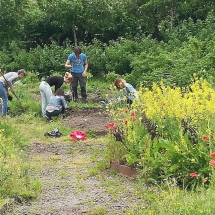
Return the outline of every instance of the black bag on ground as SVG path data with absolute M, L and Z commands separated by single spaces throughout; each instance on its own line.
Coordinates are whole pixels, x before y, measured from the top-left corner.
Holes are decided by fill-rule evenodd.
M 54 137 L 58 137 L 62 136 L 62 132 L 61 134 L 58 128 L 56 128 L 50 132 L 47 132 L 43 135 L 45 136 Z

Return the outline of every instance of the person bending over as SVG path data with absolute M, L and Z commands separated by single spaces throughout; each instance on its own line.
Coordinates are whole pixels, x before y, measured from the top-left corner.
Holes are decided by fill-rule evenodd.
M 8 105 L 8 97 L 10 97 L 8 90 L 9 87 L 11 91 L 14 92 L 14 89 L 13 84 L 19 79 L 24 78 L 22 77 L 26 76 L 26 71 L 23 69 L 21 69 L 17 71 L 19 72 L 11 72 L 7 73 L 4 75 L 0 77 L 0 98 L 2 99 L 2 103 L 0 103 L 0 115 L 4 115 L 5 116 L 7 115 Z
M 44 82 L 43 80 L 40 84 L 39 88 L 42 99 L 42 116 L 45 117 L 46 117 L 45 112 L 47 104 L 47 102 L 48 104 L 52 95 L 53 95 L 51 87 L 53 86 L 55 87 L 54 92 L 56 92 L 63 84 L 64 83 L 70 84 L 72 81 L 72 75 L 68 72 L 66 72 L 64 76 L 65 77 L 58 76 L 54 76 L 46 78 Z
M 58 88 L 55 93 L 55 95 L 51 96 L 49 103 L 46 108 L 45 112 L 47 119 L 47 121 L 50 121 L 52 117 L 60 115 L 64 115 L 66 109 L 71 109 L 67 104 L 65 99 L 64 96 L 64 92 L 62 88 Z
M 134 99 L 137 97 L 137 92 L 135 88 L 130 84 L 125 81 L 124 79 L 118 78 L 114 81 L 114 85 L 118 91 L 122 90 L 122 92 L 118 98 L 117 99 L 119 102 L 122 101 L 124 96 L 126 96 L 126 100 L 127 104 L 132 104 Z

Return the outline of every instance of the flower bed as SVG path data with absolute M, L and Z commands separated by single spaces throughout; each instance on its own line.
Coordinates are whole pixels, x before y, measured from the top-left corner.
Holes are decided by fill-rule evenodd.
M 137 169 L 129 167 L 129 166 L 119 164 L 118 162 L 114 161 L 111 160 L 110 163 L 110 169 L 114 170 L 119 173 L 123 175 L 129 176 L 130 177 L 134 177 L 138 175 L 139 173 L 139 171 Z
M 210 155 L 215 149 L 214 143 L 215 135 L 213 131 L 215 124 L 215 92 L 207 81 L 196 79 L 193 84 L 183 91 L 179 88 L 172 88 L 161 85 L 154 84 L 151 90 L 144 88 L 140 88 L 138 94 L 138 99 L 133 103 L 131 107 L 122 106 L 109 108 L 112 120 L 106 127 L 109 133 L 110 140 L 109 147 L 109 155 L 111 159 L 139 170 L 141 174 L 145 176 L 146 180 L 158 182 L 168 178 L 173 178 L 177 181 L 178 185 L 192 187 L 198 184 L 205 186 L 209 185 L 212 174 L 213 161 L 210 161 Z

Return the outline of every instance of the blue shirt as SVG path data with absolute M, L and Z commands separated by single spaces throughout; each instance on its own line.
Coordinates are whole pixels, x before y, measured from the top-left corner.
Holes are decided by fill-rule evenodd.
M 82 53 L 78 56 L 75 55 L 75 53 L 73 53 L 69 55 L 68 59 L 70 62 L 72 66 L 72 72 L 75 73 L 80 73 L 84 72 L 84 63 L 87 59 L 86 55 Z
M 123 92 L 121 92 L 119 99 L 120 102 L 122 100 L 125 95 L 127 97 L 125 98 L 131 101 L 133 101 L 137 96 L 137 91 L 131 84 L 127 83 L 125 83 L 125 89 L 124 87 Z
M 66 103 L 66 101 L 64 97 L 62 96 L 52 96 L 50 99 L 50 101 L 46 109 L 47 111 L 51 112 L 55 110 L 60 110 L 61 112 L 63 107 L 64 109 L 68 107 Z

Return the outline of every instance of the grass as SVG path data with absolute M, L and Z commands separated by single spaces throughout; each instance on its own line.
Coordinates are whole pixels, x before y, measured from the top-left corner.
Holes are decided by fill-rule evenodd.
M 23 164 L 26 168 L 28 165 L 33 173 L 39 173 L 44 166 L 55 166 L 59 171 L 57 178 L 60 180 L 69 176 L 69 169 L 76 169 L 75 177 L 77 181 L 75 185 L 75 193 L 83 192 L 87 190 L 83 181 L 92 176 L 96 178 L 99 182 L 99 186 L 105 188 L 106 192 L 113 197 L 112 201 L 118 201 L 126 195 L 131 201 L 131 206 L 122 214 L 129 215 L 168 215 L 172 214 L 179 215 L 197 215 L 202 214 L 206 215 L 213 214 L 215 209 L 214 203 L 215 199 L 214 187 L 212 185 L 209 189 L 199 188 L 196 192 L 180 189 L 175 185 L 170 182 L 166 182 L 161 185 L 153 184 L 147 187 L 143 183 L 140 179 L 127 179 L 107 169 L 108 165 L 108 157 L 105 151 L 105 145 L 107 138 L 96 136 L 95 132 L 91 131 L 88 134 L 88 140 L 80 147 L 78 142 L 71 142 L 68 134 L 60 138 L 63 145 L 68 147 L 65 154 L 72 157 L 64 162 L 57 156 L 52 156 L 46 157 L 38 154 L 31 157 L 31 160 L 24 160 L 25 164 Z M 33 84 L 28 94 L 22 94 L 22 103 L 27 109 L 25 114 L 17 115 L 12 112 L 13 117 L 0 123 L 0 129 L 4 129 L 6 137 L 16 137 L 15 147 L 20 153 L 25 146 L 32 146 L 36 143 L 46 146 L 57 143 L 59 139 L 51 139 L 44 136 L 44 132 L 53 130 L 53 128 L 60 126 L 61 133 L 66 134 L 70 133 L 70 128 L 60 125 L 60 118 L 51 123 L 45 123 L 43 118 L 40 117 L 40 107 L 37 102 L 31 100 L 34 96 L 30 94 L 38 91 Z M 35 178 L 30 178 L 27 171 L 25 176 L 20 178 L 10 191 L 7 196 L 1 197 L 0 204 L 3 205 L 14 194 L 22 196 L 26 198 L 36 198 L 41 191 L 41 185 L 39 179 Z M 109 84 L 102 86 L 100 82 L 89 80 L 89 93 L 100 93 L 101 97 L 105 97 Z M 88 199 L 84 204 L 91 204 L 91 210 L 87 211 L 89 214 L 96 215 L 108 214 L 108 208 L 101 206 L 92 206 L 92 199 Z M 93 104 L 83 104 L 79 103 L 75 104 L 70 103 L 75 108 L 89 108 L 96 106 Z M 12 105 L 12 111 L 16 110 L 17 103 L 15 101 Z M 65 181 L 60 186 L 61 188 L 69 186 Z M 81 153 L 87 151 L 89 157 L 82 156 Z M 88 171 L 81 171 L 84 166 Z M 132 189 L 128 189 L 128 183 L 132 187 Z M 53 180 L 53 187 L 56 183 Z M 27 102 L 28 97 L 31 101 Z M 21 152 L 20 158 L 23 156 Z M 1 190 L 3 185 L 1 183 Z M 136 202 L 133 202 L 135 198 Z

